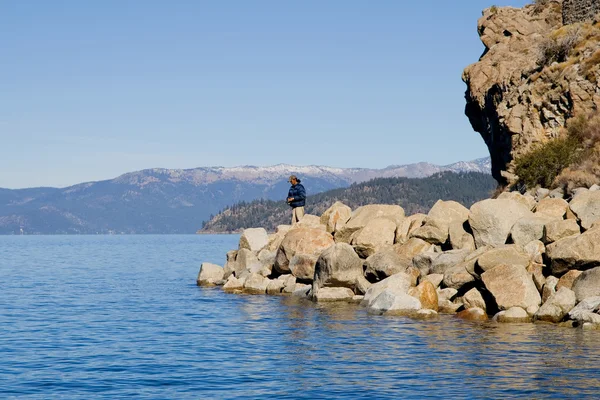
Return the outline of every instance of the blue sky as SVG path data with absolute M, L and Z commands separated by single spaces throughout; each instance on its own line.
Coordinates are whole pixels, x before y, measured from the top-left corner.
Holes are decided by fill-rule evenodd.
M 482 10 L 494 4 L 520 7 L 530 2 L 521 0 L 402 1 L 398 0 L 361 1 L 353 0 L 254 0 L 250 1 L 152 0 L 30 0 L 0 2 L 0 140 L 0 187 L 65 186 L 85 181 L 108 179 L 130 171 L 154 167 L 179 168 L 214 166 L 293 164 L 375 168 L 421 161 L 443 164 L 487 156 L 487 149 L 464 115 L 464 84 L 460 78 L 463 68 L 476 61 L 484 50 L 475 29 Z

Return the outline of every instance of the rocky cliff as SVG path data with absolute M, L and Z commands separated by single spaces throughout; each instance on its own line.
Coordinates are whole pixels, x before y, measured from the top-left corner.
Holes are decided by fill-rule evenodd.
M 492 7 L 485 10 L 478 22 L 478 32 L 485 49 L 479 61 L 467 67 L 462 76 L 467 86 L 465 111 L 474 129 L 481 134 L 489 149 L 492 161 L 492 175 L 502 184 L 510 180 L 515 158 L 530 151 L 536 144 L 544 143 L 562 135 L 568 120 L 576 115 L 584 115 L 597 110 L 600 105 L 600 89 L 597 84 L 600 73 L 600 26 L 594 19 L 597 2 L 585 0 L 545 1 L 539 0 L 522 8 L 502 8 Z

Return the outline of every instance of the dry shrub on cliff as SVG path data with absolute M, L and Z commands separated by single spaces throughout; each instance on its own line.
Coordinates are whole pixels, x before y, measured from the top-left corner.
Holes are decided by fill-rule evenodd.
M 530 152 L 515 159 L 515 172 L 518 176 L 520 182 L 531 188 L 539 185 L 543 187 L 550 187 L 557 176 L 566 168 L 570 165 L 578 161 L 582 151 L 576 138 L 569 136 L 565 136 L 547 142 L 536 147 Z
M 549 65 L 555 62 L 561 63 L 566 61 L 573 50 L 581 40 L 581 28 L 578 26 L 571 26 L 567 27 L 563 27 L 555 32 L 548 38 L 540 42 L 538 49 L 538 63 L 541 67 Z
M 569 120 L 566 135 L 538 146 L 534 150 L 515 159 L 515 172 L 519 177 L 520 182 L 529 187 L 539 185 L 552 188 L 561 186 L 568 192 L 577 187 L 587 187 L 600 182 L 600 113 L 585 116 L 581 115 Z

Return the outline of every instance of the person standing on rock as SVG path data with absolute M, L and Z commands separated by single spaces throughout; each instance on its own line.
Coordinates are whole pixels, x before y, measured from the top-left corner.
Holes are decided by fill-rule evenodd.
M 301 181 L 294 175 L 289 176 L 289 182 L 292 186 L 290 188 L 288 193 L 287 202 L 292 208 L 292 225 L 301 220 L 304 215 L 304 209 L 306 197 L 306 192 L 304 186 L 300 183 Z

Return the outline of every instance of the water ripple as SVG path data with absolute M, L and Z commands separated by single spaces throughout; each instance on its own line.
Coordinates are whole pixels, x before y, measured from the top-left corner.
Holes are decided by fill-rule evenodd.
M 596 397 L 600 387 L 596 372 L 600 351 L 597 345 L 600 332 L 561 328 L 552 325 L 471 323 L 444 316 L 432 322 L 369 315 L 358 306 L 345 304 L 320 305 L 289 297 L 229 295 L 216 288 L 197 288 L 193 282 L 201 261 L 223 263 L 225 251 L 236 246 L 238 236 L 88 236 L 0 237 L 0 397 L 7 398 L 173 398 L 253 399 L 308 398 L 541 398 Z

